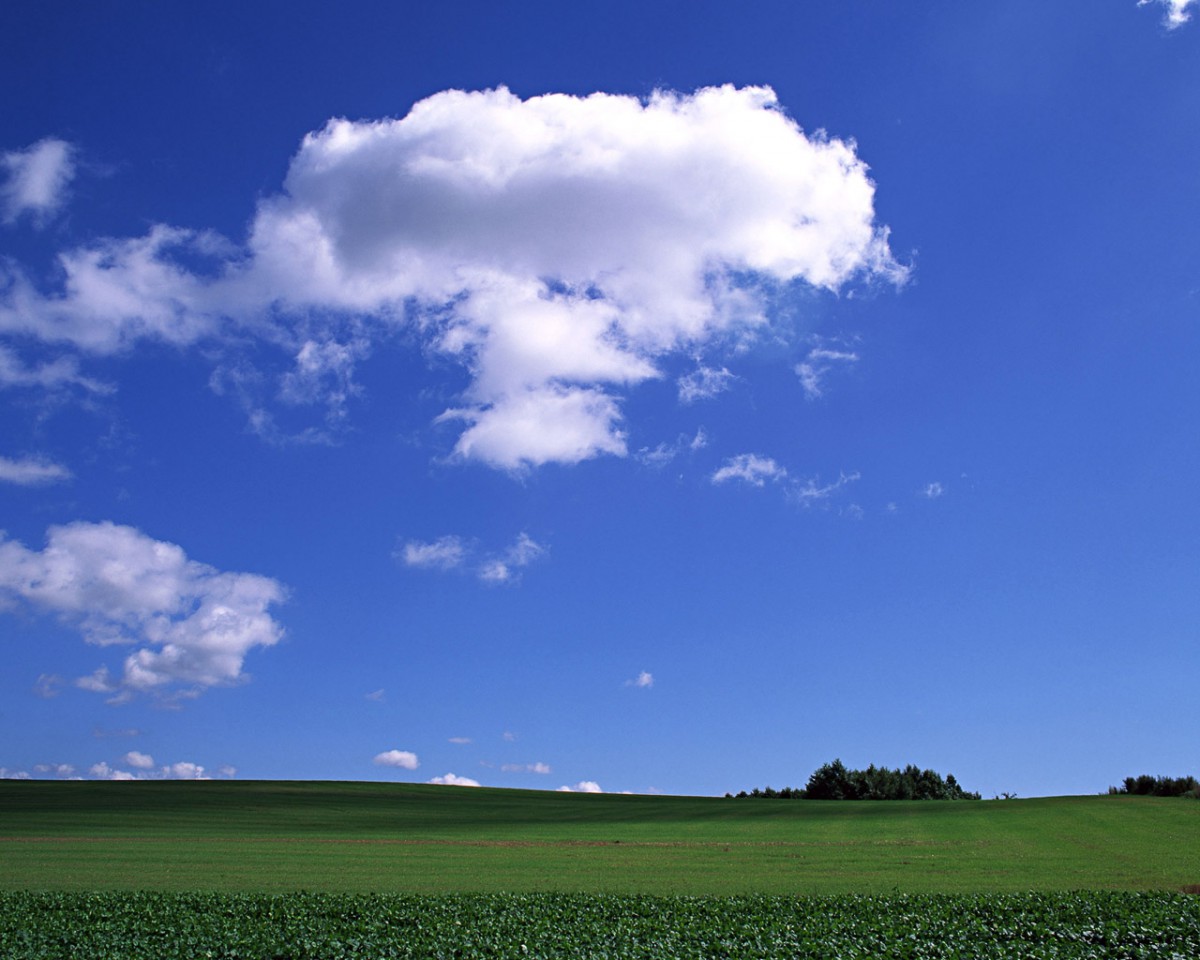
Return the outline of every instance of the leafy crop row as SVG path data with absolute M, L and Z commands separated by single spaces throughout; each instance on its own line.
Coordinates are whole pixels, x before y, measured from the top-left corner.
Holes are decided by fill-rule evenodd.
M 558 894 L 441 896 L 289 894 L 285 895 L 0 893 L 0 955 L 8 960 L 184 958 L 486 958 L 823 958 L 1149 958 L 1200 957 L 1200 898 L 1166 894 L 1098 893 L 797 898 L 760 896 L 703 898 Z

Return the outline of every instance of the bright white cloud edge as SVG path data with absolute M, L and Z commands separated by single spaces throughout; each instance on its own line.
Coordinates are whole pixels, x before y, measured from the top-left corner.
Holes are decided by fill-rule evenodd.
M 44 295 L 22 272 L 8 268 L 0 313 L 0 332 L 71 346 L 84 353 L 114 353 L 146 337 L 180 345 L 220 337 L 228 322 L 252 329 L 280 322 L 273 338 L 291 342 L 296 366 L 279 385 L 283 398 L 299 402 L 332 392 L 330 411 L 344 408 L 355 362 L 368 351 L 362 340 L 313 320 L 326 312 L 367 318 L 381 331 L 414 324 L 430 348 L 462 363 L 472 378 L 460 401 L 440 418 L 461 425 L 452 456 L 512 471 L 628 452 L 619 392 L 660 375 L 659 359 L 684 349 L 692 356 L 732 335 L 743 339 L 764 325 L 774 290 L 793 281 L 834 290 L 856 277 L 901 281 L 905 273 L 888 251 L 886 229 L 874 224 L 874 186 L 852 143 L 804 132 L 784 113 L 770 88 L 724 86 L 648 97 L 548 95 L 522 100 L 503 88 L 479 92 L 445 91 L 418 102 L 403 119 L 366 122 L 335 120 L 305 138 L 290 167 L 282 193 L 260 202 L 244 251 L 208 233 L 155 224 L 144 237 L 106 240 L 62 253 L 63 289 Z M 724 369 L 707 371 L 680 389 L 685 400 L 713 394 L 727 383 Z M 215 270 L 200 276 L 179 265 L 176 251 L 211 259 Z

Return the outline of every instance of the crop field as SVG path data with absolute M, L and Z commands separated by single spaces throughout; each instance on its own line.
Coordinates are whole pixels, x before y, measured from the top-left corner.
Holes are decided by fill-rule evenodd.
M 826 898 L 752 897 L 699 898 L 561 894 L 505 894 L 428 897 L 406 895 L 0 894 L 0 954 L 8 960 L 72 960 L 77 957 L 164 960 L 204 957 L 271 958 L 550 958 L 914 958 L 1192 958 L 1200 955 L 1200 900 L 1179 895 L 1077 894 L 852 896 Z
M 983 802 L 865 803 L 594 795 L 364 783 L 143 782 L 139 783 L 0 781 L 0 956 L 6 958 L 271 957 L 1200 957 L 1200 898 L 1180 892 L 1200 882 L 1200 805 L 1191 800 L 1105 796 Z

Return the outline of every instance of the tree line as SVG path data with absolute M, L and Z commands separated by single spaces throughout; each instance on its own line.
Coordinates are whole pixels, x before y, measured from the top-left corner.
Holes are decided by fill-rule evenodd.
M 1109 794 L 1145 795 L 1163 797 L 1176 797 L 1187 796 L 1200 799 L 1200 785 L 1194 776 L 1174 777 L 1142 775 L 1135 777 L 1126 777 L 1120 787 L 1109 787 Z
M 952 774 L 944 777 L 932 770 L 922 770 L 911 764 L 901 769 L 871 766 L 864 770 L 851 770 L 837 759 L 823 765 L 811 774 L 804 788 L 787 787 L 777 790 L 769 786 L 763 789 L 755 788 L 748 793 L 744 790 L 735 795 L 727 792 L 727 798 L 807 799 L 812 800 L 979 800 L 981 794 L 963 790 Z

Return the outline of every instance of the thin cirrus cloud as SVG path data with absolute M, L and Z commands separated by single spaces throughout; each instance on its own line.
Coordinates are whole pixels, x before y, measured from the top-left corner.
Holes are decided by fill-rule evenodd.
M 71 144 L 57 138 L 46 138 L 24 149 L 3 153 L 0 157 L 0 168 L 5 174 L 4 182 L 0 186 L 0 216 L 6 224 L 12 224 L 24 216 L 30 216 L 35 226 L 42 226 L 61 209 L 65 202 L 67 190 L 75 172 L 74 149 Z
M 395 556 L 408 567 L 441 571 L 449 571 L 468 568 L 483 582 L 491 584 L 512 584 L 519 581 L 522 570 L 546 554 L 549 549 L 522 531 L 509 547 L 498 553 L 476 556 L 474 545 L 456 536 L 445 536 L 429 542 L 407 541 L 396 550 Z
M 675 355 L 692 359 L 731 342 L 745 343 L 766 325 L 773 298 L 791 283 L 835 291 L 855 278 L 900 283 L 907 274 L 888 251 L 887 230 L 874 222 L 874 186 L 852 143 L 800 130 L 768 88 L 727 86 L 638 98 L 614 95 L 517 97 L 506 89 L 440 92 L 418 103 L 401 119 L 354 122 L 338 118 L 303 139 L 280 193 L 260 201 L 244 248 L 200 230 L 156 224 L 142 237 L 112 238 L 60 253 L 61 288 L 45 293 L 15 266 L 3 268 L 0 333 L 72 346 L 83 354 L 115 353 L 147 338 L 182 345 L 270 327 L 295 365 L 276 382 L 276 402 L 305 402 L 331 394 L 326 416 L 342 416 L 354 392 L 353 367 L 368 355 L 371 340 L 402 327 L 417 332 L 430 352 L 461 364 L 470 377 L 466 390 L 436 419 L 457 426 L 451 459 L 478 461 L 507 472 L 628 452 L 622 393 L 663 375 L 662 362 Z M 715 394 L 729 385 L 727 370 L 702 365 L 679 385 L 684 403 Z M 208 259 L 213 269 L 198 274 L 180 264 L 180 254 Z
M 787 477 L 787 470 L 772 458 L 749 453 L 728 458 L 725 463 L 712 474 L 711 479 L 714 484 L 722 484 L 735 481 L 762 488 L 768 481 L 777 482 Z
M 502 764 L 500 769 L 504 772 L 510 772 L 533 773 L 541 775 L 547 775 L 551 773 L 552 769 L 550 765 L 540 761 L 532 763 L 512 763 Z
M 210 687 L 244 682 L 243 662 L 253 648 L 274 646 L 282 637 L 282 629 L 268 609 L 286 598 L 284 588 L 276 581 L 256 574 L 224 572 L 188 558 L 180 546 L 150 538 L 134 528 L 110 523 L 77 522 L 48 529 L 46 547 L 38 552 L 0 535 L 0 607 L 21 604 L 52 614 L 80 631 L 87 642 L 98 646 L 131 646 L 136 649 L 125 658 L 120 676 L 113 676 L 106 665 L 75 681 L 78 687 L 111 695 L 116 703 L 143 692 L 164 696 L 193 696 Z

